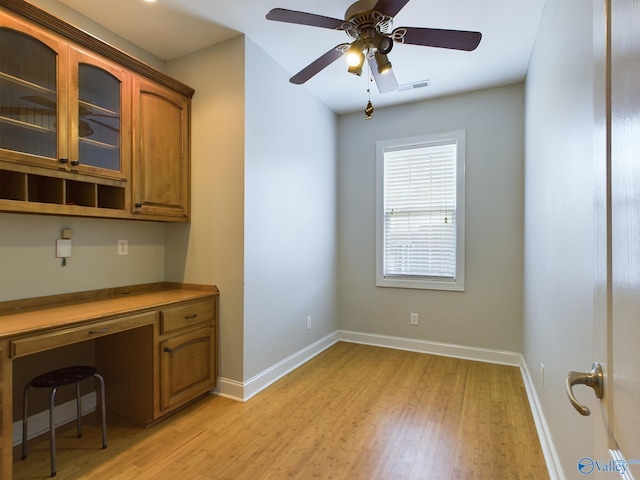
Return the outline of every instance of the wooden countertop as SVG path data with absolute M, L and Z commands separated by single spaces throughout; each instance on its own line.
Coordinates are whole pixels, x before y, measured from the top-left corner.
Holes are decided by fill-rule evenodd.
M 179 284 L 164 283 L 102 290 L 5 302 L 0 302 L 0 339 L 90 323 L 135 313 L 141 313 L 179 302 L 200 299 L 218 295 L 218 289 L 214 286 L 185 285 Z

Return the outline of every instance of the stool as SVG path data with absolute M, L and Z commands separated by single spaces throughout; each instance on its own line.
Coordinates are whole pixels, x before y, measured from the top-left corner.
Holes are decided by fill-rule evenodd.
M 96 368 L 89 366 L 71 366 L 42 374 L 32 379 L 24 388 L 23 407 L 23 427 L 22 450 L 22 460 L 27 457 L 27 433 L 28 411 L 28 394 L 30 387 L 39 388 L 51 388 L 49 399 L 50 437 L 51 465 L 51 477 L 56 476 L 56 461 L 55 456 L 56 452 L 55 433 L 55 395 L 59 387 L 75 383 L 76 387 L 77 417 L 77 425 L 78 439 L 82 436 L 80 382 L 92 376 L 98 379 L 101 387 L 102 425 L 102 437 L 103 449 L 107 448 L 106 433 L 106 415 L 104 378 L 97 373 Z

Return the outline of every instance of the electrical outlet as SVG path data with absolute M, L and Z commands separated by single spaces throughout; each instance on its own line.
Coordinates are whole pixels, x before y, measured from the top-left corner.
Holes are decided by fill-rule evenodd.
M 311 329 L 311 316 L 307 316 L 306 319 L 306 329 L 309 330 Z
M 120 256 L 128 255 L 128 240 L 124 239 L 119 239 L 117 242 L 118 247 L 117 248 L 117 252 L 119 256 Z
M 410 313 L 410 324 L 416 326 L 418 325 L 418 313 Z

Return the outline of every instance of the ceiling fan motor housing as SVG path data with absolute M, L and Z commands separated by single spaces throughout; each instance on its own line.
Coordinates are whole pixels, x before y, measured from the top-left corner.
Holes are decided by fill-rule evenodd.
M 350 6 L 345 13 L 344 17 L 348 22 L 353 17 L 367 13 L 373 10 L 378 1 L 379 0 L 359 0 Z

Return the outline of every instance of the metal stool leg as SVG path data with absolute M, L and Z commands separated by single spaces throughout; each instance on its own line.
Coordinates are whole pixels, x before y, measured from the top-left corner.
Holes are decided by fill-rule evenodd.
M 23 400 L 23 416 L 22 433 L 23 431 L 22 440 L 22 459 L 26 459 L 27 455 L 27 443 L 28 421 L 28 395 L 30 384 L 27 384 L 24 389 Z
M 80 386 L 80 382 L 76 382 L 76 390 L 77 412 L 77 434 L 78 438 L 82 438 L 82 410 L 81 401 Z
M 50 441 L 51 463 L 51 477 L 56 476 L 57 471 L 56 462 L 56 451 L 55 428 L 55 397 L 57 390 L 57 386 L 51 389 L 49 406 L 50 426 Z
M 82 437 L 82 407 L 80 381 L 95 375 L 100 383 L 101 403 L 102 437 L 103 449 L 107 447 L 106 428 L 106 400 L 105 383 L 103 377 L 96 373 L 95 367 L 81 366 L 74 366 L 51 371 L 34 378 L 25 387 L 23 401 L 23 426 L 22 458 L 25 459 L 27 455 L 28 421 L 28 400 L 30 387 L 41 388 L 50 388 L 49 404 L 51 471 L 51 478 L 57 475 L 56 451 L 56 430 L 55 407 L 55 397 L 59 386 L 76 384 L 77 420 L 78 437 Z
M 105 389 L 105 385 L 103 377 L 97 373 L 93 375 L 98 379 L 100 384 L 101 398 L 101 405 L 102 427 L 102 437 L 103 449 L 107 448 L 106 425 L 106 410 Z

